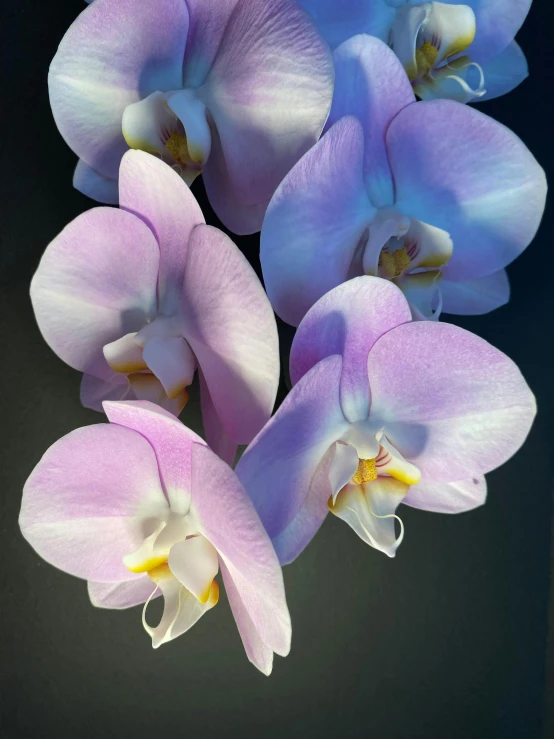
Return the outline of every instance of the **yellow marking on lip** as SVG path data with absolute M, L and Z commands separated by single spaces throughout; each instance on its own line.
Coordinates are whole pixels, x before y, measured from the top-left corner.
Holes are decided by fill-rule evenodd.
M 127 567 L 128 570 L 134 573 L 138 574 L 146 572 L 152 577 L 152 573 L 154 572 L 162 566 L 167 565 L 167 555 L 162 555 L 164 556 L 153 557 L 139 564 L 132 567 Z
M 407 485 L 414 485 L 420 482 L 421 474 L 418 469 L 413 466 L 415 470 L 406 470 L 398 468 L 387 467 L 387 474 L 400 482 L 404 483 Z
M 137 360 L 124 362 L 126 361 L 119 362 L 115 361 L 108 362 L 111 369 L 117 372 L 127 374 L 141 371 L 148 370 L 148 366 L 143 362 L 145 361 Z
M 471 31 L 457 38 L 450 44 L 445 53 L 445 58 L 459 54 L 466 50 L 471 44 L 474 41 L 476 32 L 476 26 L 474 25 Z

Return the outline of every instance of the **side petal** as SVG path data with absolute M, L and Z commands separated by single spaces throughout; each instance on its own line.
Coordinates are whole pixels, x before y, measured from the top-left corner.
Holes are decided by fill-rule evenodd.
M 483 315 L 508 303 L 510 296 L 510 286 L 506 270 L 500 270 L 490 275 L 476 279 L 457 282 L 446 280 L 442 280 L 440 284 L 440 290 L 442 298 L 442 312 L 460 315 Z
M 193 230 L 197 225 L 205 223 L 202 212 L 194 196 L 176 172 L 162 161 L 142 151 L 130 151 L 122 159 L 119 179 L 120 207 L 134 214 L 148 225 L 156 238 L 160 251 L 159 291 L 160 307 L 170 312 L 175 309 L 180 295 L 187 254 L 187 245 Z
M 267 204 L 276 187 L 293 165 L 318 139 L 328 114 L 332 96 L 334 73 L 330 51 L 309 19 L 292 0 L 239 0 L 231 16 L 202 94 L 219 134 L 223 153 L 233 188 L 244 205 Z M 217 151 L 212 151 L 210 158 L 217 157 Z
M 386 41 L 395 15 L 395 8 L 390 6 L 387 0 L 348 0 L 347 4 L 334 0 L 298 0 L 299 4 L 310 14 L 320 31 L 332 49 L 357 34 L 368 34 Z
M 194 230 L 189 245 L 189 252 L 183 287 L 184 335 L 198 360 L 215 408 L 227 434 L 238 444 L 249 443 L 270 417 L 276 397 L 280 371 L 277 329 L 272 309 L 261 284 L 245 257 L 225 234 L 211 226 L 199 226 Z
M 71 222 L 47 248 L 31 283 L 31 299 L 40 330 L 47 343 L 71 367 L 102 377 L 107 367 L 102 351 L 102 347 L 126 334 L 137 330 L 156 314 L 156 288 L 159 260 L 159 250 L 151 231 L 136 217 L 123 211 L 107 207 L 94 209 L 84 213 Z
M 411 486 L 408 493 L 402 502 L 412 507 L 439 513 L 458 513 L 471 510 L 484 504 L 486 499 L 487 487 L 485 477 L 479 476 L 470 479 L 449 483 L 438 483 L 423 481 L 416 485 Z
M 213 403 L 207 383 L 201 370 L 199 370 L 199 378 L 202 418 L 204 431 L 204 435 L 209 447 L 222 459 L 231 466 L 233 466 L 238 446 L 229 436 L 225 431 Z
M 135 398 L 129 398 L 130 392 L 130 386 L 129 381 L 125 375 L 114 373 L 107 379 L 103 379 L 84 373 L 82 379 L 80 389 L 80 399 L 83 406 L 99 412 L 103 412 L 103 408 L 102 404 L 104 400 L 112 400 L 117 401 Z
M 175 399 L 192 383 L 196 366 L 196 360 L 187 342 L 181 337 L 172 337 L 154 336 L 144 345 L 143 357 L 149 368 L 160 381 L 169 399 Z
M 247 657 L 261 672 L 267 676 L 271 675 L 273 664 L 273 650 L 264 643 L 252 621 L 232 578 L 224 562 L 221 562 L 221 569 L 227 595 Z
M 122 582 L 88 582 L 88 594 L 93 605 L 100 608 L 123 609 L 145 603 L 151 597 L 157 597 L 162 594 L 158 589 L 153 596 L 156 586 L 146 574 L 143 574 L 130 581 Z
M 144 537 L 136 518 L 163 513 L 168 507 L 161 487 L 155 454 L 149 443 L 137 433 L 117 426 L 99 424 L 75 430 L 61 439 L 48 450 L 30 475 L 25 485 L 19 522 L 24 537 L 46 561 L 75 576 L 95 581 L 110 582 L 137 579 L 124 566 L 123 557 L 138 547 Z
M 486 93 L 478 100 L 482 101 L 492 99 L 508 93 L 514 89 L 526 79 L 529 73 L 528 65 L 525 55 L 517 42 L 513 41 L 500 53 L 481 65 L 484 76 Z
M 117 204 L 119 199 L 118 188 L 118 182 L 116 178 L 110 178 L 102 175 L 87 164 L 80 158 L 74 172 L 73 181 L 73 185 L 75 189 L 92 199 L 105 204 Z
M 474 11 L 476 18 L 476 36 L 469 50 L 472 59 L 481 64 L 502 52 L 513 40 L 516 34 L 521 27 L 529 11 L 532 0 L 512 0 L 508 3 L 504 0 L 449 0 L 450 4 L 458 5 L 462 4 L 469 5 Z
M 236 472 L 252 500 L 261 519 L 272 540 L 276 539 L 303 511 L 315 472 L 330 447 L 345 434 L 349 426 L 340 407 L 339 389 L 342 363 L 341 356 L 332 356 L 321 361 L 299 380 L 288 395 L 276 413 L 244 453 L 237 464 Z M 309 506 L 314 518 L 298 529 L 299 541 L 288 538 L 287 549 L 299 552 L 307 545 L 327 515 L 325 506 L 313 501 Z M 324 489 L 324 504 L 329 497 Z
M 187 513 L 190 506 L 191 484 L 191 456 L 193 444 L 206 444 L 203 440 L 187 427 L 175 418 L 171 413 L 148 401 L 137 401 L 119 402 L 105 401 L 104 410 L 111 423 L 126 427 L 136 431 L 147 439 L 155 453 L 164 490 L 170 502 L 172 510 L 177 513 Z
M 369 383 L 367 373 L 367 357 L 372 346 L 380 336 L 396 326 L 411 320 L 410 308 L 403 294 L 392 282 L 375 277 L 361 276 L 348 281 L 328 292 L 310 309 L 300 324 L 293 341 L 290 354 L 290 374 L 293 385 L 319 361 L 334 354 L 342 354 L 343 361 L 340 393 L 342 410 L 348 421 L 353 422 L 367 418 L 370 404 Z
M 106 178 L 117 178 L 121 156 L 128 148 L 122 134 L 121 124 L 123 112 L 126 106 L 157 90 L 165 91 L 180 88 L 182 81 L 182 66 L 188 27 L 187 4 L 181 0 L 161 0 L 154 5 L 137 0 L 96 0 L 78 16 L 65 35 L 51 64 L 48 81 L 51 106 L 56 123 L 67 144 L 91 167 Z
M 394 186 L 388 161 L 385 140 L 386 131 L 392 120 L 401 110 L 415 101 L 415 96 L 405 71 L 395 53 L 381 40 L 366 35 L 358 35 L 342 44 L 334 53 L 336 76 L 332 107 L 326 125 L 327 130 L 343 116 L 352 115 L 361 122 L 364 132 L 364 154 L 363 163 L 364 177 L 369 197 L 374 206 L 379 207 L 390 205 L 394 202 Z
M 369 355 L 368 370 L 372 399 L 371 417 L 374 422 L 382 426 L 389 441 L 432 482 L 450 482 L 481 475 L 501 465 L 511 457 L 525 441 L 536 412 L 535 399 L 516 365 L 507 357 L 482 339 L 456 326 L 425 321 L 398 326 L 377 341 Z
M 198 518 L 200 531 L 215 547 L 224 563 L 245 608 L 262 641 L 275 652 L 284 656 L 289 653 L 291 633 L 290 618 L 286 603 L 282 573 L 275 552 L 250 499 L 234 472 L 210 450 L 205 446 L 194 445 L 192 453 L 192 509 Z
M 445 270 L 445 276 L 458 280 L 471 279 L 483 276 L 506 266 L 522 252 L 534 237 L 543 213 L 546 194 L 546 182 L 543 170 L 520 139 L 499 123 L 470 107 L 448 100 L 436 100 L 422 103 L 400 113 L 392 122 L 387 133 L 388 153 L 396 185 L 397 208 L 417 219 L 447 231 L 453 240 L 453 256 Z
M 312 305 L 327 292 L 349 278 L 359 242 L 366 240 L 364 234 L 376 211 L 370 203 L 364 186 L 362 170 L 363 146 L 363 132 L 360 123 L 352 117 L 345 117 L 335 124 L 297 164 L 278 187 L 268 207 L 261 234 L 260 256 L 266 288 L 274 310 L 287 323 L 297 325 Z

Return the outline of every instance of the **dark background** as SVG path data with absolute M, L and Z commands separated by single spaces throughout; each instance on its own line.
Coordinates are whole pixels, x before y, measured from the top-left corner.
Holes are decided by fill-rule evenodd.
M 509 269 L 514 294 L 509 305 L 487 316 L 455 321 L 489 340 L 517 362 L 538 398 L 539 415 L 525 447 L 505 466 L 490 475 L 488 505 L 463 516 L 442 516 L 404 508 L 406 536 L 395 561 L 362 544 L 345 524 L 331 516 L 302 557 L 284 571 L 293 625 L 293 649 L 286 661 L 277 657 L 272 677 L 266 678 L 248 663 L 225 598 L 186 635 L 154 652 L 141 625 L 140 608 L 120 612 L 95 609 L 89 604 L 85 584 L 42 562 L 21 537 L 17 524 L 22 484 L 52 442 L 77 427 L 103 420 L 79 405 L 79 375 L 48 350 L 36 327 L 28 297 L 28 284 L 46 245 L 71 219 L 94 204 L 71 188 L 75 158 L 56 131 L 48 104 L 46 74 L 60 38 L 84 4 L 78 0 L 21 0 L 4 4 L 4 58 L 2 159 L 4 256 L 1 277 L 2 416 L 0 524 L 1 618 L 0 737 L 11 739 L 139 739 L 146 736 L 198 739 L 245 737 L 323 739 L 372 737 L 376 739 L 536 739 L 553 735 L 552 702 L 546 708 L 546 685 L 549 566 L 552 511 L 552 474 L 548 462 L 554 422 L 552 362 L 553 214 L 550 210 L 534 243 Z M 552 177 L 553 8 L 549 0 L 536 0 L 519 39 L 528 57 L 532 76 L 514 93 L 478 107 L 519 133 Z M 258 236 L 235 240 L 255 264 Z M 209 223 L 217 224 L 198 182 L 194 188 Z M 193 399 L 186 421 L 197 428 L 198 414 Z

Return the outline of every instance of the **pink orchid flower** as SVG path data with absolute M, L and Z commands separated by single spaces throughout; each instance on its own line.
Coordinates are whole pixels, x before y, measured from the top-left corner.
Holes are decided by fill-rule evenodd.
M 411 322 L 410 305 L 399 288 L 383 278 L 361 276 L 340 285 L 318 301 L 301 322 L 291 349 L 290 368 L 294 387 L 272 419 L 257 436 L 238 463 L 236 472 L 252 499 L 283 564 L 292 561 L 313 538 L 329 510 L 346 521 L 365 542 L 393 557 L 402 537 L 395 533 L 396 508 L 401 503 L 431 511 L 454 513 L 469 510 L 483 503 L 486 495 L 485 474 L 508 460 L 525 441 L 536 411 L 534 397 L 515 364 L 487 342 L 454 325 L 424 321 Z
M 286 657 L 290 647 L 291 627 L 281 571 L 275 552 L 246 493 L 232 470 L 210 450 L 206 443 L 166 411 L 149 402 L 105 402 L 105 411 L 111 423 L 78 428 L 54 444 L 42 458 L 25 484 L 20 520 L 23 535 L 43 559 L 72 575 L 86 579 L 92 603 L 98 607 L 121 609 L 144 603 L 143 624 L 155 648 L 183 633 L 218 602 L 219 587 L 215 579 L 219 569 L 248 659 L 267 676 L 271 671 L 274 652 Z M 145 617 L 150 599 L 161 594 L 165 600 L 161 622 L 153 628 Z
M 137 399 L 155 401 L 178 416 L 187 401 L 187 388 L 198 368 L 204 425 L 210 447 L 230 462 L 238 444 L 248 443 L 270 417 L 276 395 L 279 376 L 278 336 L 273 312 L 259 280 L 246 259 L 225 233 L 206 225 L 199 206 L 186 184 L 170 167 L 147 153 L 135 151 L 125 154 L 120 171 L 120 209 L 97 207 L 75 218 L 47 248 L 31 284 L 31 297 L 39 327 L 47 343 L 66 363 L 84 373 L 80 397 L 85 406 L 101 411 L 102 400 Z

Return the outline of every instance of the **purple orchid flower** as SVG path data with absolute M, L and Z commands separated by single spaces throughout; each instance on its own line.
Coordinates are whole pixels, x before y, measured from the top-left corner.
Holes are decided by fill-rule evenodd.
M 189 185 L 201 171 L 210 202 L 221 220 L 235 233 L 259 232 L 263 215 L 273 191 L 291 166 L 318 140 L 330 108 L 333 84 L 333 66 L 329 49 L 306 14 L 291 0 L 155 0 L 96 0 L 83 11 L 65 35 L 50 67 L 49 86 L 53 116 L 64 139 L 80 159 L 74 178 L 75 187 L 96 200 L 117 204 L 117 177 L 120 159 L 128 147 L 152 152 L 174 167 Z
M 420 2 L 414 0 L 298 0 L 300 5 L 310 14 L 333 49 L 355 35 L 365 32 L 388 43 L 402 62 L 417 95 L 423 99 L 448 98 L 463 102 L 486 100 L 508 93 L 520 84 L 528 75 L 528 66 L 524 55 L 514 38 L 526 18 L 531 5 L 531 0 L 450 0 L 446 2 Z
M 144 603 L 143 624 L 155 648 L 182 634 L 218 602 L 219 589 L 215 577 L 220 569 L 229 600 L 249 660 L 268 676 L 272 670 L 273 652 L 285 656 L 289 653 L 291 630 L 281 570 L 275 552 L 246 493 L 232 470 L 207 447 L 204 441 L 167 412 L 148 402 L 106 402 L 105 411 L 111 423 L 79 428 L 52 445 L 35 468 L 25 486 L 19 523 L 26 539 L 45 560 L 68 573 L 87 580 L 91 602 L 98 607 L 121 609 Z M 149 600 L 161 594 L 164 598 L 164 610 L 160 623 L 152 628 L 145 619 Z
M 485 474 L 507 461 L 524 442 L 536 412 L 534 397 L 515 364 L 487 342 L 456 326 L 428 321 L 411 322 L 410 308 L 401 291 L 389 281 L 362 275 L 328 292 L 308 313 L 298 328 L 291 351 L 290 370 L 294 386 L 280 408 L 244 453 L 235 469 L 273 542 L 282 564 L 293 561 L 315 535 L 329 510 L 346 521 L 365 542 L 393 557 L 402 538 L 395 534 L 396 509 L 400 503 L 431 511 L 454 513 L 469 510 L 483 503 L 486 495 Z
M 99 206 L 75 218 L 47 248 L 31 284 L 31 297 L 39 328 L 50 347 L 68 364 L 84 373 L 80 397 L 85 406 L 101 411 L 103 400 L 137 399 L 155 401 L 178 416 L 188 398 L 187 388 L 198 368 L 204 426 L 209 445 L 229 462 L 233 459 L 237 444 L 247 444 L 271 416 L 279 379 L 278 338 L 274 315 L 261 283 L 244 256 L 223 232 L 206 225 L 196 200 L 181 178 L 168 165 L 143 152 L 131 151 L 123 156 L 119 177 L 120 209 Z
M 445 99 L 415 103 L 412 88 L 396 55 L 380 40 L 362 34 L 347 41 L 335 51 L 336 83 L 333 103 L 325 135 L 289 172 L 272 198 L 265 217 L 261 237 L 261 260 L 267 292 L 277 314 L 291 325 L 298 325 L 306 311 L 325 293 L 350 277 L 368 274 L 391 279 L 405 292 L 418 318 L 438 317 L 441 308 L 450 313 L 483 314 L 509 301 L 509 287 L 504 267 L 519 255 L 534 237 L 544 210 L 546 187 L 545 174 L 524 144 L 507 128 L 468 106 Z

